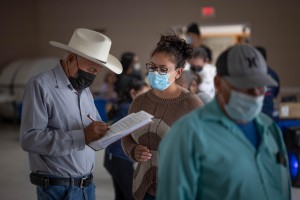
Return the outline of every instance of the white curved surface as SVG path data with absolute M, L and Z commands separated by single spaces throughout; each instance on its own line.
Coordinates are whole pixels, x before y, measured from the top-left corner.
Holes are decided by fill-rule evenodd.
M 18 60 L 10 63 L 5 67 L 3 69 L 0 74 L 0 91 L 6 93 L 8 88 L 6 87 L 9 86 L 12 82 L 12 80 L 15 75 L 17 71 L 18 70 L 24 65 L 25 65 L 30 61 L 27 59 L 21 59 L 23 60 Z
M 0 75 L 0 118 L 13 118 L 16 114 L 17 111 L 13 104 L 14 103 L 18 104 L 22 103 L 22 100 L 25 87 L 28 81 L 31 77 L 40 73 L 48 70 L 54 68 L 59 61 L 59 58 L 49 57 L 32 59 L 27 59 L 17 60 L 12 62 L 3 68 Z
M 22 100 L 24 90 L 27 83 L 30 78 L 42 72 L 47 71 L 55 67 L 56 65 L 59 61 L 57 58 L 41 58 L 37 59 L 31 60 L 30 61 L 21 66 L 17 73 L 15 77 L 14 83 L 14 93 L 18 102 L 21 102 Z

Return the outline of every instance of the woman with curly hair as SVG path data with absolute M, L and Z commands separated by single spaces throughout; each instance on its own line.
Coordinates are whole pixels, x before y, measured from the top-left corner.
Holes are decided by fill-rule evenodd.
M 133 188 L 133 194 L 136 199 L 141 200 L 155 199 L 157 180 L 158 152 L 158 146 L 161 140 L 175 121 L 184 115 L 196 108 L 203 105 L 202 101 L 194 94 L 178 85 L 176 81 L 182 74 L 186 60 L 191 58 L 192 51 L 192 47 L 183 40 L 174 35 L 162 36 L 152 54 L 150 62 L 146 64 L 146 68 L 149 73 L 147 77 L 152 89 L 147 92 L 142 94 L 135 98 L 129 110 L 129 113 L 137 112 L 143 110 L 153 115 L 153 122 L 146 126 L 133 132 L 122 139 L 122 145 L 125 153 L 132 159 L 139 163 L 134 173 Z

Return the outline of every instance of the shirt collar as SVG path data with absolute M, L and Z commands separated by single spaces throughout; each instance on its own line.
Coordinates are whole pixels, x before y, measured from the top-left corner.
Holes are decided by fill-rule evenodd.
M 74 89 L 73 88 L 64 70 L 63 69 L 62 65 L 59 62 L 56 67 L 53 70 L 54 76 L 56 81 L 57 87 L 69 87 L 70 89 Z
M 214 99 L 204 107 L 203 116 L 201 116 L 203 119 L 215 121 L 220 122 L 227 126 L 232 126 L 230 125 L 234 123 L 225 115 L 225 114 L 222 110 L 218 102 L 216 97 L 214 97 Z

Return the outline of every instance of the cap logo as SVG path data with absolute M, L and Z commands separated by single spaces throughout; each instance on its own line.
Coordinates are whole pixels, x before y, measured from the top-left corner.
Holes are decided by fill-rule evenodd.
M 257 67 L 256 61 L 255 57 L 249 58 L 250 57 L 246 57 L 247 62 L 248 60 L 249 67 L 248 65 L 249 68 L 256 67 Z
M 218 58 L 216 63 L 217 71 L 217 75 L 222 77 L 232 86 L 239 89 L 249 89 L 258 87 L 271 86 L 278 86 L 277 81 L 268 74 L 268 70 L 266 62 L 263 56 L 252 46 L 248 44 L 235 44 L 220 54 Z

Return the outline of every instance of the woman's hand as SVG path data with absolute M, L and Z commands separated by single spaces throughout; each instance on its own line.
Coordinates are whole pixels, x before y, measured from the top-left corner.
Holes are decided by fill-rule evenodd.
M 145 146 L 141 145 L 137 145 L 134 150 L 134 157 L 136 161 L 140 162 L 144 162 L 150 159 L 151 159 L 152 155 L 150 152 L 150 150 Z

